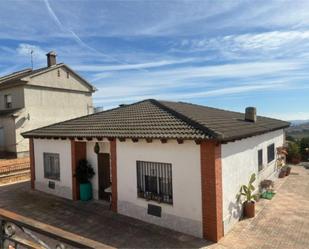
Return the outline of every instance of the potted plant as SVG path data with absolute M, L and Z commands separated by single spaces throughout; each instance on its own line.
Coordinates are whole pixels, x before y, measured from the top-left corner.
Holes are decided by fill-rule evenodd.
M 92 186 L 90 181 L 91 179 L 94 175 L 95 174 L 93 169 L 91 165 L 89 164 L 87 160 L 83 159 L 81 160 L 80 160 L 76 169 L 76 177 L 79 184 L 80 190 L 80 200 L 85 201 L 92 199 Z
M 290 166 L 286 166 L 286 176 L 290 175 L 291 171 L 291 167 Z
M 283 166 L 285 167 L 283 167 L 280 169 L 279 178 L 284 178 L 287 174 L 287 167 Z
M 244 213 L 245 217 L 251 218 L 255 216 L 255 202 L 258 197 L 256 194 L 253 194 L 255 188 L 253 185 L 254 181 L 256 180 L 256 176 L 255 173 L 253 173 L 250 178 L 248 185 L 243 185 L 242 187 L 241 185 L 239 197 L 243 196 L 245 197 L 245 201 L 243 203 L 244 209 Z

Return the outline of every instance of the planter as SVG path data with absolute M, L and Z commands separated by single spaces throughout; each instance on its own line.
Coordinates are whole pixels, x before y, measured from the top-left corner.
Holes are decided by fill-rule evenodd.
M 286 171 L 285 170 L 281 170 L 279 174 L 279 178 L 284 178 L 286 175 Z
M 92 187 L 91 183 L 82 183 L 84 184 L 80 184 L 80 200 L 85 201 L 91 200 L 92 198 Z
M 291 163 L 295 165 L 299 164 L 301 161 L 301 159 L 297 157 L 291 159 Z
M 265 192 L 261 194 L 261 197 L 265 199 L 271 200 L 275 194 L 274 192 L 266 191 Z
M 291 167 L 287 167 L 286 172 L 286 176 L 290 175 L 291 171 Z
M 245 217 L 249 218 L 253 218 L 255 215 L 255 202 L 251 201 L 252 202 L 245 202 L 244 205 L 244 213 Z

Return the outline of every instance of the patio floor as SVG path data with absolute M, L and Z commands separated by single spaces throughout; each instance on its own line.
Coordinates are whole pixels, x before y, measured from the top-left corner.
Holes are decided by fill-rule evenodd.
M 103 243 L 113 247 L 122 248 L 193 248 L 204 247 L 208 249 L 282 249 L 302 249 L 309 248 L 309 169 L 299 166 L 294 166 L 290 176 L 276 181 L 277 195 L 271 200 L 262 200 L 257 203 L 257 214 L 255 218 L 242 220 L 222 239 L 216 244 L 212 244 L 204 240 L 183 234 L 111 212 L 105 203 L 94 201 L 85 203 L 81 202 L 74 202 L 36 191 L 31 191 L 29 182 L 0 187 L 0 207 L 37 220 Z
M 206 246 L 210 244 L 210 242 L 197 238 L 134 219 L 129 217 L 114 213 L 108 209 L 109 205 L 104 202 L 95 201 L 87 202 L 75 202 L 40 192 L 30 190 L 30 182 L 24 182 L 0 187 L 0 208 L 2 208 L 48 224 L 82 236 L 87 238 L 92 239 L 113 247 L 120 248 L 194 248 Z
M 257 203 L 257 214 L 255 218 L 242 220 L 222 239 L 216 245 L 210 246 L 210 248 L 221 249 L 305 249 L 309 248 L 309 170 L 301 166 L 293 166 L 291 175 L 282 179 L 278 179 L 275 184 L 278 191 L 272 200 L 262 200 Z

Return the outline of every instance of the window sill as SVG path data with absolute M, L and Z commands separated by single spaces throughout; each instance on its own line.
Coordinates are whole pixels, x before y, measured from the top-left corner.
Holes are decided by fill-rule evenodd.
M 160 201 L 159 201 L 152 199 L 147 199 L 143 197 L 141 197 L 137 195 L 137 199 L 139 199 L 143 200 L 147 202 L 158 204 L 162 205 L 161 204 L 169 206 L 173 206 L 173 202 L 171 203 Z

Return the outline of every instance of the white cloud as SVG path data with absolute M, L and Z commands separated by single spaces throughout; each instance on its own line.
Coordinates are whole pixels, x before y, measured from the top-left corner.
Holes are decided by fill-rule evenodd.
M 183 50 L 188 52 L 205 51 L 216 51 L 226 54 L 230 53 L 235 56 L 248 56 L 248 53 L 251 53 L 251 59 L 254 52 L 258 56 L 265 58 L 266 57 L 279 55 L 280 56 L 288 54 L 293 56 L 301 54 L 307 50 L 309 46 L 309 30 L 297 31 L 277 31 L 258 33 L 249 33 L 238 35 L 230 35 L 221 37 L 221 36 L 213 38 L 187 39 L 182 40 L 179 44 L 179 47 L 174 47 L 173 50 Z
M 193 58 L 189 58 L 187 59 L 169 60 L 165 60 L 152 62 L 133 64 L 112 65 L 76 65 L 72 66 L 77 70 L 82 71 L 92 72 L 109 71 L 118 71 L 127 70 L 142 69 L 159 67 L 185 63 L 197 61 L 198 60 Z

